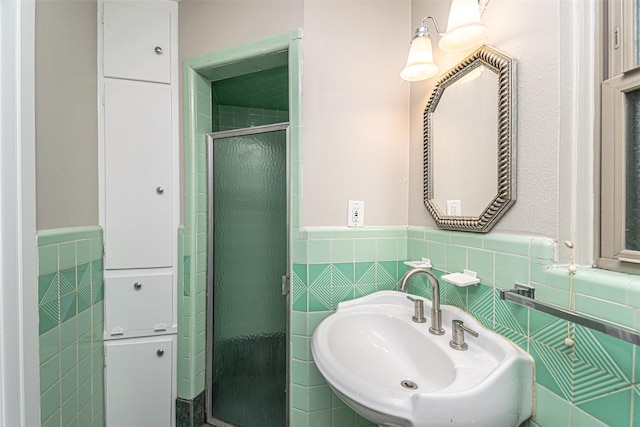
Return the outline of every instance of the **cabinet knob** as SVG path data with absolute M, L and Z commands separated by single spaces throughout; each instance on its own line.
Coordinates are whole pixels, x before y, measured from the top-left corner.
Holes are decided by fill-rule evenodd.
M 142 286 L 141 282 L 135 282 L 134 285 L 134 289 L 136 290 L 140 290 Z
M 159 46 L 156 46 L 154 50 L 156 54 L 161 55 L 163 53 L 163 49 Z
M 164 353 L 164 350 L 162 349 L 158 349 L 156 353 L 158 357 L 162 357 Z
M 156 192 L 159 194 L 163 194 L 164 192 L 164 188 L 160 186 L 159 186 L 156 188 Z

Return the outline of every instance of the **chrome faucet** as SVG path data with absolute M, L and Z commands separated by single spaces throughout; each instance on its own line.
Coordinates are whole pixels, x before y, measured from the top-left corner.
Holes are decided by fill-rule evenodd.
M 445 331 L 442 326 L 442 318 L 440 306 L 440 294 L 439 283 L 435 275 L 429 270 L 425 268 L 418 267 L 407 271 L 401 280 L 400 290 L 406 292 L 407 290 L 408 283 L 414 276 L 421 275 L 425 275 L 430 280 L 432 287 L 432 297 L 431 320 L 431 326 L 429 329 L 430 333 L 437 335 L 443 335 Z
M 457 319 L 452 321 L 452 339 L 449 344 L 451 348 L 456 349 L 454 350 L 464 351 L 468 349 L 468 345 L 464 342 L 464 331 L 476 337 L 480 336 L 477 332 L 469 328 L 463 324 L 463 321 Z

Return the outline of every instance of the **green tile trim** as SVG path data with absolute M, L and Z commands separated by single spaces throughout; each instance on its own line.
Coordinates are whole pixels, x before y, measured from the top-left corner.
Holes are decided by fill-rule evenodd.
M 483 244 L 483 239 L 482 235 L 475 233 L 451 232 L 450 239 L 451 244 L 468 247 L 477 248 L 482 248 Z
M 304 229 L 305 233 L 306 240 L 329 239 L 337 239 L 344 238 L 348 239 L 369 238 L 405 238 L 407 233 L 407 227 L 401 226 L 391 226 L 387 227 L 355 227 L 351 228 L 339 227 L 309 227 Z
M 430 241 L 448 244 L 450 242 L 451 232 L 443 230 L 435 229 L 425 229 L 425 240 Z
M 631 282 L 636 277 L 623 274 L 618 274 L 608 271 L 591 268 L 579 268 L 573 277 L 573 291 L 578 294 L 588 295 L 590 297 L 603 299 L 613 303 L 623 304 L 632 303 L 628 298 L 627 291 Z M 550 280 L 554 281 L 564 279 L 565 284 L 569 285 L 569 278 L 566 269 L 559 267 L 550 271 Z
M 101 227 L 97 226 L 91 227 L 83 227 L 59 229 L 43 230 L 38 231 L 37 235 L 38 245 L 41 246 L 64 243 L 77 240 L 99 238 L 103 238 L 103 231 Z
M 516 255 L 527 256 L 529 255 L 529 249 L 531 237 L 523 236 L 515 236 L 504 234 L 489 234 L 484 237 L 484 249 Z
M 288 49 L 292 41 L 301 37 L 298 32 L 288 32 L 277 35 L 252 42 L 243 45 L 192 57 L 186 60 L 191 68 L 198 73 L 209 68 L 220 66 L 226 64 L 251 58 Z
M 557 246 L 555 242 L 551 239 L 545 238 L 532 238 L 530 242 L 530 249 L 529 254 L 532 260 L 545 261 L 554 261 L 556 257 L 556 252 Z

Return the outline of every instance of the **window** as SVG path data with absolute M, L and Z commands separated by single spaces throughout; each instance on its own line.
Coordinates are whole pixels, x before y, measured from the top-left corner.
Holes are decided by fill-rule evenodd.
M 600 246 L 596 264 L 601 267 L 636 273 L 640 273 L 640 0 L 610 0 L 602 3 L 603 28 L 602 32 L 604 43 L 603 50 L 601 103 L 600 174 Z

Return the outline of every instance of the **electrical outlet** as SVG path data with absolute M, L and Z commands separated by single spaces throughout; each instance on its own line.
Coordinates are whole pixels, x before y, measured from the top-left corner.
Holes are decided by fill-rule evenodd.
M 353 227 L 364 226 L 364 201 L 354 201 L 350 200 L 348 203 L 348 211 L 347 226 Z
M 459 200 L 447 200 L 447 215 L 452 216 L 460 216 L 461 214 L 461 201 Z

